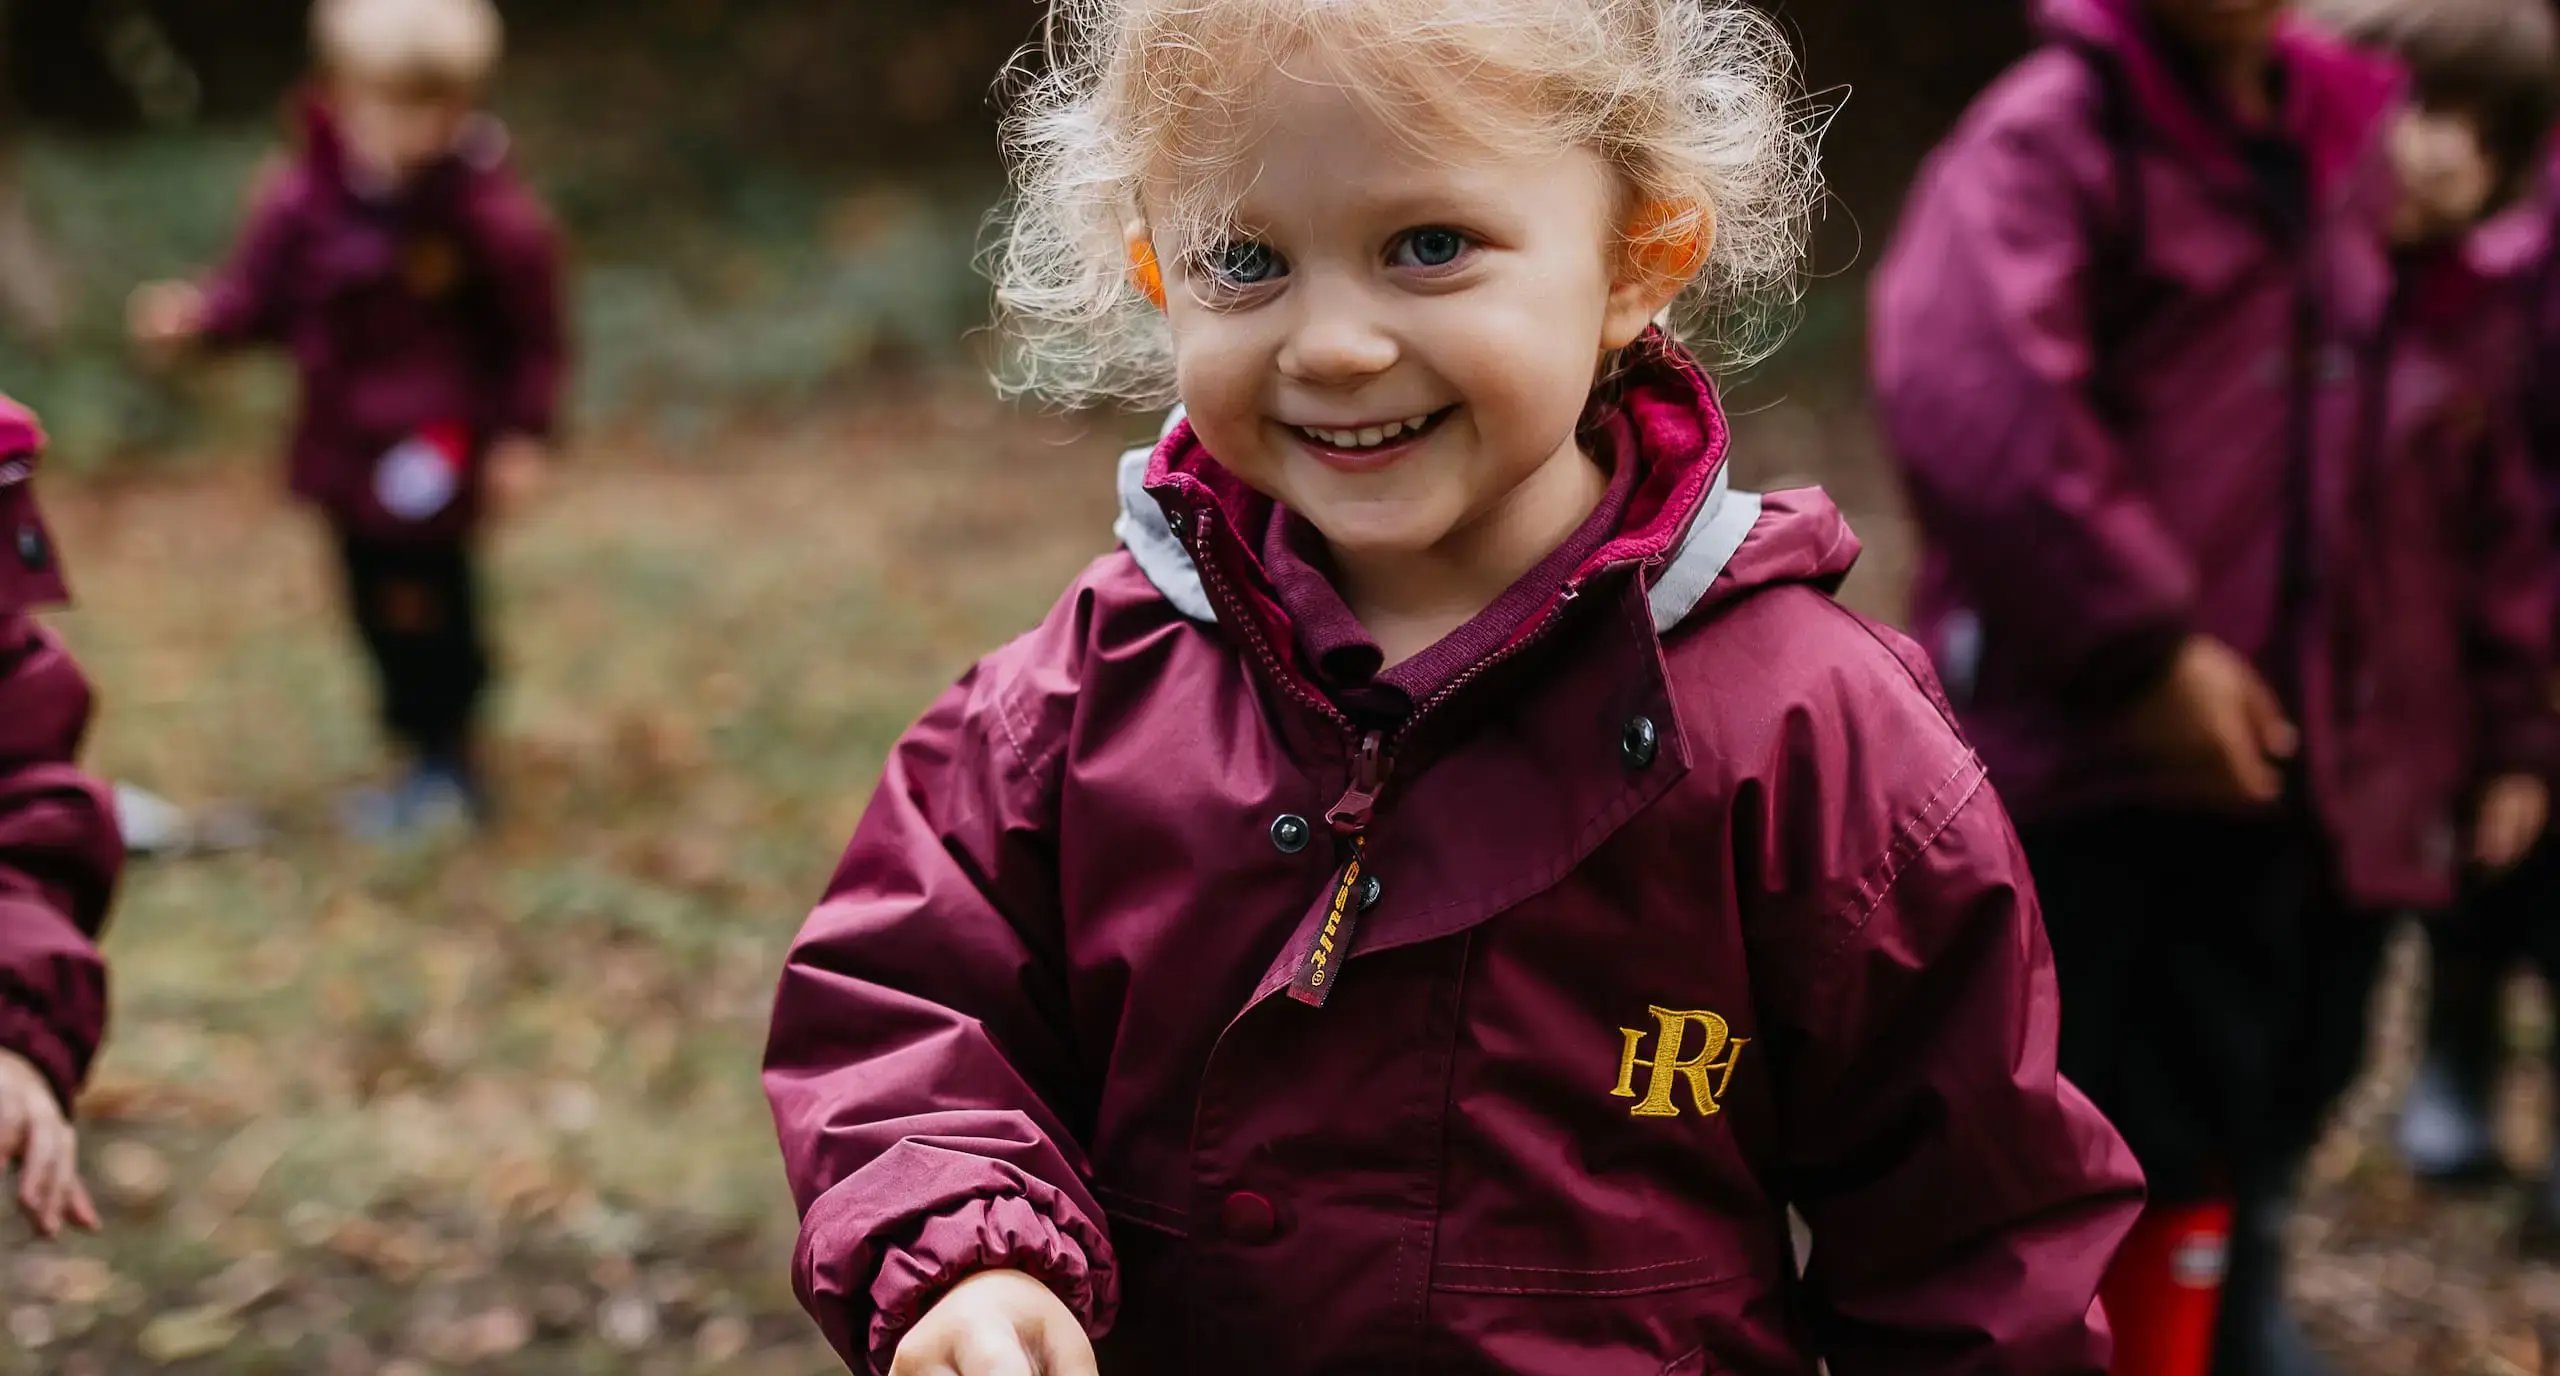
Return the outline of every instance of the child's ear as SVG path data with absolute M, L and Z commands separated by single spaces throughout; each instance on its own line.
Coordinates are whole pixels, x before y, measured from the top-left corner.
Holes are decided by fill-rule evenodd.
M 1625 228 L 1604 315 L 1602 347 L 1610 351 L 1628 346 L 1680 295 L 1706 263 L 1714 233 L 1713 209 L 1704 202 L 1646 203 Z
M 1153 248 L 1149 228 L 1145 220 L 1132 220 L 1125 229 L 1128 264 L 1127 272 L 1130 285 L 1162 312 L 1166 307 L 1165 288 L 1159 263 Z

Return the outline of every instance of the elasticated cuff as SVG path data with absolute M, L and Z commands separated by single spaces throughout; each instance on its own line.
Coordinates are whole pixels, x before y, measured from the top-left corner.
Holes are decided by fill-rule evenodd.
M 67 1117 L 85 1077 L 88 1056 L 64 1032 L 30 1006 L 5 983 L 0 983 L 0 1048 L 23 1057 L 44 1076 Z
M 874 1315 L 869 1336 L 869 1358 L 875 1373 L 888 1373 L 899 1342 L 931 1306 L 955 1284 L 980 1271 L 1006 1269 L 1022 1271 L 1046 1283 L 1090 1332 L 1096 1320 L 1097 1298 L 1086 1251 L 1027 1200 L 1017 1195 L 970 1201 L 952 1212 L 927 1220 L 911 1244 L 886 1249 L 871 1289 Z

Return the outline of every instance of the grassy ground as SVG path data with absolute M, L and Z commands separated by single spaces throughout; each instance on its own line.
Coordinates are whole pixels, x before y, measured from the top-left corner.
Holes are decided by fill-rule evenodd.
M 754 1071 L 779 954 L 826 877 L 894 734 L 971 656 L 1033 620 L 1073 569 L 1108 545 L 1110 433 L 997 419 L 981 401 L 944 404 L 930 385 L 917 400 L 672 461 L 599 447 L 582 455 L 548 503 L 497 542 L 494 563 L 510 677 L 499 712 L 506 824 L 485 841 L 389 853 L 340 844 L 327 824 L 329 792 L 374 767 L 363 691 L 337 622 L 321 543 L 255 466 L 52 494 L 83 604 L 61 620 L 106 694 L 93 764 L 188 799 L 247 799 L 274 815 L 282 835 L 259 853 L 136 867 L 107 942 L 116 977 L 113 1039 L 87 1103 L 86 1156 L 111 1218 L 105 1236 L 50 1249 L 0 1231 L 0 1372 L 395 1370 L 806 1372 L 830 1366 L 784 1284 L 792 1224 Z
M 974 380 L 925 377 L 872 405 L 670 450 L 653 441 L 588 441 L 544 506 L 497 539 L 492 560 L 509 675 L 498 713 L 506 823 L 480 841 L 384 852 L 340 843 L 328 823 L 331 792 L 377 767 L 362 683 L 341 631 L 318 532 L 276 495 L 264 464 L 215 455 L 54 486 L 50 496 L 83 603 L 62 620 L 106 694 L 93 764 L 188 800 L 243 799 L 274 819 L 279 836 L 260 852 L 135 867 L 111 932 L 116 1024 L 86 1110 L 86 1159 L 110 1217 L 105 1236 L 40 1247 L 0 1221 L 0 1372 L 824 1372 L 833 1366 L 792 1303 L 783 1278 L 793 1228 L 754 1071 L 777 960 L 855 820 L 888 741 L 962 664 L 1039 614 L 1072 569 L 1108 545 L 1109 459 L 1130 425 L 1031 420 L 997 410 Z M 2511 1261 L 2516 1195 L 2445 1204 L 2415 1195 L 2380 1146 L 2407 1041 L 2399 1013 L 2371 1083 L 2319 1164 L 2298 1286 L 2350 1376 L 2509 1376 L 2553 1370 L 2560 1340 L 2560 1272 Z M 1740 397 L 1744 480 L 1826 477 L 1871 548 L 1849 600 L 1889 612 L 1909 549 L 1850 407 L 1769 389 Z M 2520 1158 L 2539 1153 L 2545 1095 L 2524 1088 L 2513 1127 Z

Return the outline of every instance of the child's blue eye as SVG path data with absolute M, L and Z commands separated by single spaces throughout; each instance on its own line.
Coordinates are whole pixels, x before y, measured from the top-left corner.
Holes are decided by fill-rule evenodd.
M 1436 227 L 1428 227 L 1407 232 L 1399 238 L 1390 257 L 1398 266 L 1435 267 L 1446 266 L 1461 257 L 1470 245 L 1469 237 L 1458 230 Z
M 1247 286 L 1262 283 L 1283 275 L 1284 267 L 1279 257 L 1264 243 L 1247 240 L 1212 247 L 1203 255 L 1207 274 L 1225 286 Z

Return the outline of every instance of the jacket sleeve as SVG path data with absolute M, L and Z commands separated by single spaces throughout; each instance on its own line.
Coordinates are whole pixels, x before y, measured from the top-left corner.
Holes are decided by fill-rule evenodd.
M 299 233 L 300 210 L 305 190 L 301 173 L 273 163 L 262 174 L 244 227 L 227 260 L 204 282 L 205 304 L 202 341 L 215 349 L 282 342 L 291 324 L 293 260 Z
M 2523 773 L 2550 778 L 2560 775 L 2560 721 L 2551 698 L 2555 608 L 2554 559 L 2543 499 L 2519 416 L 2509 411 L 2479 446 L 2478 467 L 2460 544 L 2470 557 L 2464 570 L 2466 667 L 2478 732 L 2475 757 L 2484 776 Z
M 567 368 L 567 335 L 562 305 L 560 246 L 556 226 L 530 195 L 510 182 L 489 196 L 480 218 L 485 269 L 490 274 L 494 305 L 507 336 L 508 350 L 497 425 L 501 433 L 546 438 L 554 436 Z
M 1871 366 L 1880 419 L 1926 537 L 1945 556 L 2000 649 L 2066 700 L 2101 708 L 2137 694 L 2168 661 L 2190 622 L 2196 579 L 2189 559 L 2130 476 L 2126 455 L 2095 404 L 2089 299 L 2094 263 L 2086 173 L 2076 177 L 2049 121 L 2034 129 L 2014 120 L 1960 131 L 1924 173 L 1872 289 Z
M 70 764 L 88 716 L 88 689 L 58 641 L 23 617 L 0 617 L 0 1047 L 24 1056 L 44 1074 L 67 1111 L 79 1091 L 103 1033 L 107 1009 L 105 969 L 96 942 L 122 861 L 122 846 L 105 789 Z
M 1976 759 L 1906 678 L 1886 702 L 1829 715 L 1851 736 L 1781 828 L 1800 855 L 1771 896 L 1788 921 L 1753 952 L 1764 1027 L 1775 1062 L 1785 1189 L 1813 1235 L 1805 1289 L 1817 1345 L 1835 1376 L 2098 1376 L 2107 1369 L 2109 1342 L 2097 1295 L 2104 1272 L 2143 1204 L 2140 1171 L 2111 1126 L 2057 1071 L 2058 998 L 2052 963 L 2022 850 Z
M 1073 1086 L 1084 1082 L 1067 1030 L 1057 906 L 1054 781 L 1058 752 L 1010 701 L 1024 678 L 1042 676 L 1072 697 L 1072 681 L 1040 647 L 1060 639 L 1053 623 L 980 666 L 935 704 L 898 744 L 837 874 L 786 959 L 763 1074 L 803 1223 L 794 1262 L 795 1290 L 841 1356 L 856 1369 L 886 1370 L 899 1339 L 949 1284 L 985 1268 L 1016 1268 L 1044 1279 L 1096 1335 L 1108 1327 L 1115 1301 L 1114 1261 L 1069 1117 L 1090 1121 Z

